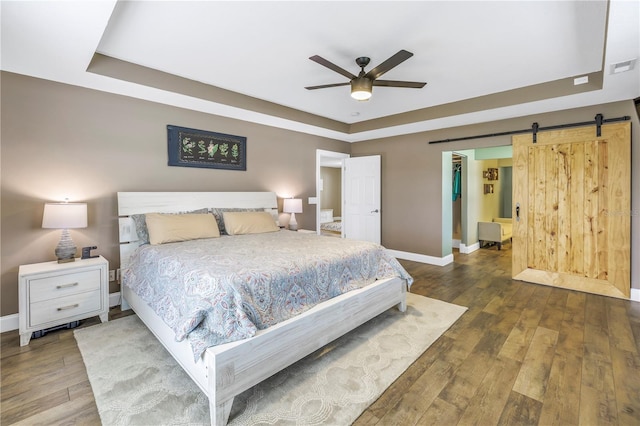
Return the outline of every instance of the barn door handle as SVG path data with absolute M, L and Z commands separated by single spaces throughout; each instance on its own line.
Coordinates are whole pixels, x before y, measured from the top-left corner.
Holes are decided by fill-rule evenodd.
M 520 204 L 518 203 L 516 203 L 516 221 L 519 221 L 520 219 Z

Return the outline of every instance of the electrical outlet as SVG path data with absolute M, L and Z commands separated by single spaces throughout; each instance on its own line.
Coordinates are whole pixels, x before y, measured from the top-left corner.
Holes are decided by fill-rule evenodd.
M 115 270 L 109 270 L 109 281 L 115 281 L 116 277 Z
M 121 279 L 121 271 L 119 267 L 116 271 L 116 279 L 119 283 Z

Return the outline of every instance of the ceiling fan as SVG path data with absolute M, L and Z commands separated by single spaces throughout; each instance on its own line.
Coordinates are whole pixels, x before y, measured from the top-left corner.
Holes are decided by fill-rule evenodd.
M 317 55 L 312 56 L 309 59 L 334 71 L 350 79 L 350 82 L 330 84 L 306 87 L 306 89 L 311 90 L 341 86 L 351 85 L 351 95 L 354 99 L 365 101 L 371 97 L 372 91 L 372 86 L 401 87 L 408 88 L 421 88 L 425 86 L 426 82 L 391 81 L 393 80 L 379 80 L 377 79 L 385 73 L 411 57 L 414 54 L 405 50 L 401 50 L 376 67 L 365 73 L 364 69 L 370 62 L 370 57 L 359 57 L 354 61 L 362 69 L 357 76 L 325 59 Z

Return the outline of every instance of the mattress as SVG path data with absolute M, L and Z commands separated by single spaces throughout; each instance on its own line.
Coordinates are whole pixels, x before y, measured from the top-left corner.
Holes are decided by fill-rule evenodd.
M 228 236 L 166 244 L 140 246 L 132 255 L 129 268 L 123 272 L 123 284 L 129 287 L 145 301 L 175 333 L 176 341 L 189 340 L 196 361 L 208 347 L 251 337 L 259 330 L 293 317 L 330 298 L 367 285 L 379 279 L 401 277 L 410 285 L 413 280 L 396 259 L 388 254 L 384 247 L 370 242 L 329 238 L 282 230 L 277 232 L 259 234 Z

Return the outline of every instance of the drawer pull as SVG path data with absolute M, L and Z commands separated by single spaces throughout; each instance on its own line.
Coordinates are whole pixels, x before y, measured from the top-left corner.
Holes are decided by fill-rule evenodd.
M 58 285 L 57 288 L 58 289 L 68 288 L 76 286 L 80 283 L 77 282 L 73 282 L 75 283 L 71 283 L 62 285 Z
M 57 308 L 58 311 L 61 311 L 71 309 L 77 308 L 80 305 L 78 304 L 72 304 L 74 305 L 70 305 L 62 307 Z

